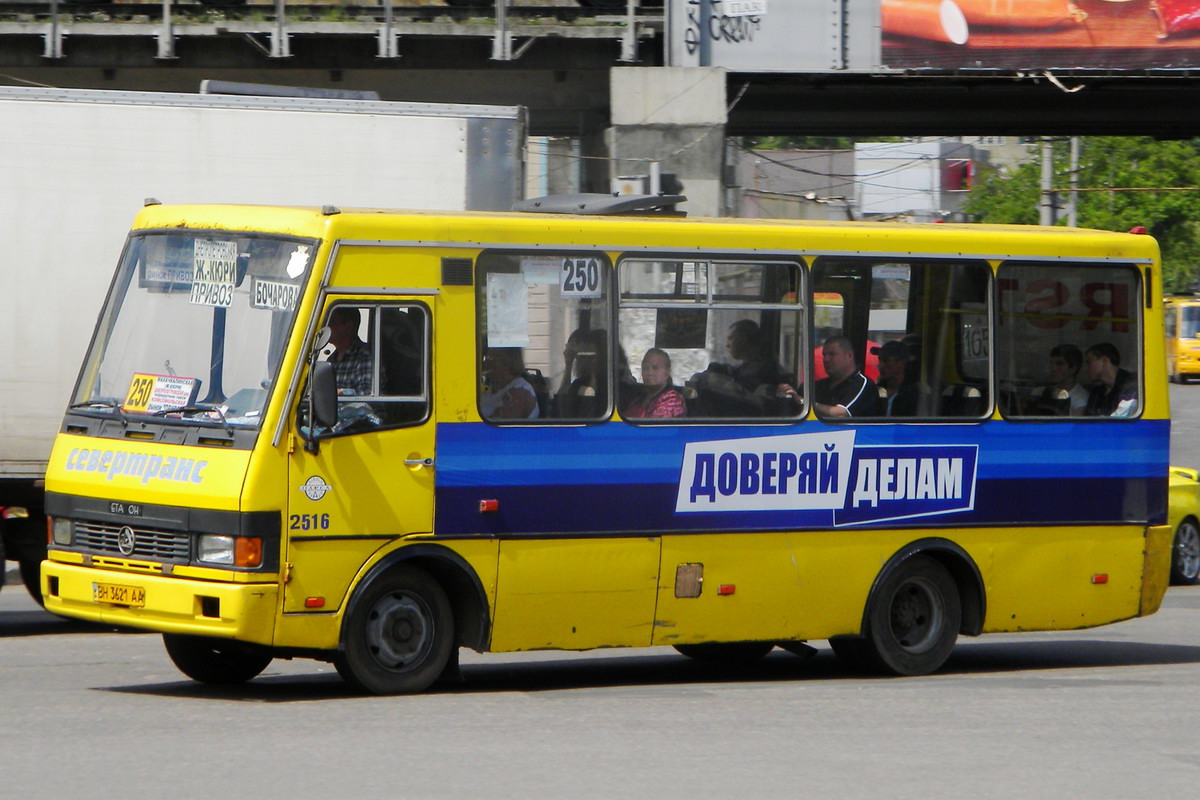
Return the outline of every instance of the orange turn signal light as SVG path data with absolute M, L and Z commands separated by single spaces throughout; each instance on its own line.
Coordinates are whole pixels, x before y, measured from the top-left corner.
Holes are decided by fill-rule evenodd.
M 499 504 L 497 499 L 482 499 L 480 502 L 480 513 L 492 513 L 498 511 Z
M 733 595 L 736 590 L 736 586 L 732 584 L 723 584 L 718 586 L 717 594 L 720 596 L 724 596 Z
M 307 597 L 304 604 L 306 608 L 314 609 L 319 608 L 323 608 L 325 604 L 325 597 Z
M 1108 574 L 1104 573 L 1100 573 L 1098 574 L 1094 574 L 1091 579 L 1091 584 L 1107 584 L 1109 579 Z
M 236 537 L 235 542 L 235 566 L 250 568 L 261 566 L 263 547 L 261 538 L 255 537 Z

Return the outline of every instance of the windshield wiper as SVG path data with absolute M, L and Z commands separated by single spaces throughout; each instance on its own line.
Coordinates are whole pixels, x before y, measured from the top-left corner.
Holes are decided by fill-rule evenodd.
M 228 422 L 225 414 L 220 407 L 213 405 L 196 405 L 194 404 L 175 407 L 165 408 L 154 412 L 151 416 L 164 416 L 168 414 L 177 413 L 215 412 L 226 432 L 232 436 L 235 434 L 235 430 Z
M 98 406 L 106 408 L 113 412 L 113 416 L 119 420 L 125 429 L 128 425 L 128 419 L 122 411 L 119 403 L 110 400 L 94 399 L 92 400 L 75 403 L 68 406 L 68 409 L 75 409 L 90 408 Z

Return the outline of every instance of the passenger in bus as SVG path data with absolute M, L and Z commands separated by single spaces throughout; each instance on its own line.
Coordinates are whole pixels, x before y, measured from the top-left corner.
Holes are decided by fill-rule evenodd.
M 913 416 L 917 414 L 920 393 L 915 374 L 910 374 L 912 362 L 909 349 L 902 341 L 888 341 L 881 346 L 871 347 L 871 353 L 878 356 L 879 372 L 877 414 L 890 417 Z
M 564 348 L 564 368 L 562 382 L 555 398 L 555 415 L 562 418 L 577 419 L 595 418 L 603 412 L 607 405 L 607 374 L 606 361 L 607 337 L 603 329 L 588 329 L 580 328 L 571 333 Z
M 1109 342 L 1095 344 L 1086 351 L 1085 360 L 1088 379 L 1094 384 L 1084 414 L 1093 416 L 1129 417 L 1137 413 L 1138 385 L 1136 376 L 1120 367 L 1120 354 L 1116 347 Z
M 688 410 L 682 394 L 672 385 L 670 356 L 660 348 L 651 348 L 645 354 L 642 363 L 643 384 L 641 394 L 622 411 L 622 416 L 626 418 L 667 418 L 685 416 Z
M 1071 344 L 1060 344 L 1051 349 L 1049 367 L 1051 381 L 1049 385 L 1036 388 L 1031 394 L 1034 413 L 1060 414 L 1058 404 L 1065 401 L 1065 407 L 1061 412 L 1071 416 L 1082 416 L 1086 411 L 1090 394 L 1088 390 L 1078 382 L 1078 376 L 1083 360 L 1083 355 L 1079 348 Z
M 366 396 L 371 394 L 373 365 L 371 350 L 358 336 L 361 319 L 360 309 L 350 306 L 336 306 L 330 314 L 329 326 L 331 334 L 330 343 L 336 350 L 327 360 L 333 365 L 338 394 L 344 396 Z
M 726 343 L 729 354 L 738 364 L 713 363 L 687 381 L 687 385 L 697 391 L 701 414 L 724 417 L 757 416 L 780 413 L 779 402 L 776 398 L 776 387 L 782 383 L 790 383 L 793 379 L 771 354 L 770 344 L 758 324 L 749 319 L 736 321 L 730 328 Z
M 539 411 L 535 391 L 524 377 L 524 364 L 520 348 L 488 348 L 484 358 L 484 375 L 488 386 L 480 400 L 481 415 L 486 419 L 533 419 L 539 417 Z
M 814 388 L 815 411 L 821 416 L 838 418 L 853 417 L 866 417 L 878 415 L 879 398 L 877 385 L 859 370 L 851 342 L 843 334 L 827 338 L 821 350 L 827 377 L 817 381 Z

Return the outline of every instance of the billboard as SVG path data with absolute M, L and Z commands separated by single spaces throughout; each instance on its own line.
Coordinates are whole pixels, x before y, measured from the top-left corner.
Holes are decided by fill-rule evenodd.
M 953 71 L 964 70 L 1031 71 L 1076 69 L 1129 71 L 1200 68 L 1200 0 L 833 0 L 667 0 L 667 62 L 669 66 L 711 66 L 746 72 Z
M 1079 69 L 1132 70 L 1193 67 L 1200 63 L 1200 0 L 880 0 L 881 51 L 883 66 L 897 68 L 1038 70 L 1049 69 Z

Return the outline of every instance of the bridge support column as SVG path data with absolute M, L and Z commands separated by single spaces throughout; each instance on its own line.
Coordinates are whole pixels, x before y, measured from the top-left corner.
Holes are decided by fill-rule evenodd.
M 726 76 L 723 68 L 677 68 L 616 67 L 610 71 L 611 126 L 605 132 L 609 185 L 596 188 L 613 192 L 616 178 L 638 177 L 646 192 L 651 191 L 651 179 L 656 171 L 664 176 L 675 175 L 689 201 L 681 208 L 693 216 L 719 216 L 724 215 L 722 181 L 724 169 L 726 109 Z M 678 189 L 664 179 L 659 191 L 672 193 Z

